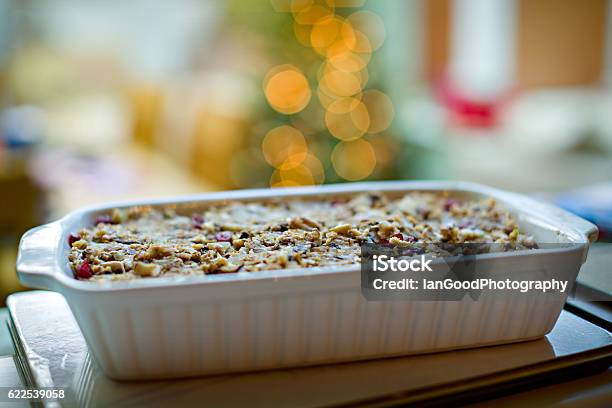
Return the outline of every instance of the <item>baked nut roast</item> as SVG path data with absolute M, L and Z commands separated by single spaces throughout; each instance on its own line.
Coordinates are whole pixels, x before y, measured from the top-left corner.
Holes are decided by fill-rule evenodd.
M 77 279 L 96 281 L 138 279 L 165 276 L 216 274 L 280 269 L 343 265 L 360 263 L 361 244 L 381 244 L 395 246 L 416 246 L 423 244 L 439 255 L 448 254 L 449 246 L 459 247 L 463 244 L 501 244 L 495 248 L 510 250 L 537 248 L 533 238 L 523 233 L 512 216 L 492 199 L 469 199 L 436 192 L 409 192 L 398 197 L 380 193 L 372 193 L 330 198 L 297 198 L 260 201 L 241 201 L 210 204 L 200 212 L 181 214 L 171 209 L 159 210 L 148 206 L 113 210 L 111 214 L 98 217 L 93 227 L 83 229 L 68 237 L 70 247 L 69 262 Z

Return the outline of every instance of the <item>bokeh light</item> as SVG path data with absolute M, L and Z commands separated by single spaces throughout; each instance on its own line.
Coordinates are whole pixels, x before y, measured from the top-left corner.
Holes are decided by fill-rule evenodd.
M 362 79 L 359 73 L 346 72 L 339 70 L 328 70 L 328 72 L 324 74 L 319 83 L 320 89 L 328 95 L 335 98 L 352 96 L 362 91 Z
M 334 149 L 331 158 L 334 169 L 339 176 L 347 180 L 352 181 L 360 180 L 366 178 L 374 171 L 376 164 L 376 157 L 375 152 L 371 144 L 367 141 L 363 139 L 338 143 Z
M 363 69 L 369 62 L 371 58 L 371 49 L 369 45 L 369 41 L 362 35 L 356 35 L 354 43 L 352 47 L 348 45 L 345 40 L 337 41 L 328 48 L 326 55 L 329 62 L 331 64 L 338 69 L 343 71 L 354 72 Z
M 284 125 L 273 129 L 267 133 L 262 142 L 262 148 L 265 159 L 270 165 L 282 170 L 288 170 L 301 164 L 307 156 L 308 148 L 306 141 L 302 133 L 293 127 Z
M 396 156 L 398 150 L 398 147 L 392 138 L 387 135 L 376 135 L 368 139 L 374 150 L 376 158 L 376 164 L 377 168 L 383 167 L 390 164 Z
M 312 47 L 318 52 L 323 55 L 325 55 L 325 51 L 340 35 L 341 29 L 343 22 L 338 16 L 331 15 L 322 18 L 316 21 L 312 28 L 310 40 Z
M 310 100 L 311 96 L 311 91 L 307 80 L 303 73 L 295 67 L 291 65 L 283 65 L 274 67 L 270 70 L 264 79 L 264 90 L 266 98 L 273 109 L 285 114 L 294 114 L 304 109 Z
M 325 121 L 327 128 L 332 135 L 341 140 L 348 141 L 357 139 L 363 135 L 369 128 L 370 122 L 368 111 L 364 104 L 360 101 L 353 98 L 352 100 L 343 99 L 334 102 L 330 104 L 326 112 Z
M 367 68 L 364 68 L 360 70 L 343 70 L 338 68 L 327 60 L 321 64 L 317 72 L 317 80 L 320 82 L 325 75 L 332 72 L 339 71 L 349 73 L 358 78 L 362 88 L 364 88 L 367 83 L 369 79 L 369 74 Z
M 360 98 L 356 97 L 334 98 L 330 97 L 323 92 L 318 90 L 318 95 L 321 102 L 325 108 L 327 112 L 338 114 L 348 113 L 352 111 L 358 106 L 360 102 Z
M 334 11 L 333 7 L 326 7 L 325 5 L 317 4 L 311 4 L 310 6 L 305 8 L 298 11 L 294 11 L 294 16 L 295 20 L 298 24 L 307 25 L 314 25 L 317 21 L 334 15 Z
M 370 11 L 365 10 L 361 10 L 351 14 L 347 19 L 354 31 L 350 35 L 354 37 L 357 40 L 355 44 L 356 47 L 364 47 L 363 38 L 368 38 L 369 53 L 379 48 L 383 45 L 386 35 L 384 24 L 380 16 Z M 360 44 L 359 37 L 363 36 Z M 353 48 L 357 51 L 357 48 Z
M 311 154 L 308 154 L 301 164 L 287 169 L 285 165 L 273 172 L 270 181 L 270 187 L 284 187 L 319 184 L 323 183 L 325 179 L 325 175 L 323 166 L 318 158 Z
M 361 99 L 362 102 L 365 106 L 369 114 L 370 124 L 367 133 L 378 133 L 387 129 L 391 124 L 395 113 L 392 101 L 387 95 L 380 91 L 372 89 L 363 92 Z

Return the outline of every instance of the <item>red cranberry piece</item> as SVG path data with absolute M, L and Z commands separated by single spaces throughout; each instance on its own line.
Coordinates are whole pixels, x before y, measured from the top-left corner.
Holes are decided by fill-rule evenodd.
M 389 244 L 389 240 L 387 239 L 380 239 L 378 242 L 378 244 L 383 245 L 385 245 Z
M 444 209 L 445 211 L 449 211 L 452 207 L 459 204 L 459 201 L 455 199 L 451 198 L 450 198 L 446 200 L 444 204 Z
M 204 222 L 204 218 L 202 214 L 193 214 L 191 218 L 192 224 L 197 228 L 201 227 L 201 226 Z
M 82 238 L 78 235 L 74 234 L 70 234 L 68 237 L 68 243 L 71 248 L 73 244 L 73 243 L 81 239 Z
M 113 224 L 112 217 L 109 215 L 100 215 L 102 216 L 98 216 L 95 221 L 95 224 L 103 223 L 108 224 Z
M 397 239 L 404 240 L 404 237 L 402 233 L 397 233 L 392 236 L 392 237 L 399 238 Z
M 93 272 L 87 260 L 85 260 L 77 269 L 77 277 L 81 279 L 88 279 L 93 276 Z
M 232 237 L 232 236 L 231 232 L 227 231 L 222 231 L 215 234 L 215 239 L 219 242 L 230 242 Z

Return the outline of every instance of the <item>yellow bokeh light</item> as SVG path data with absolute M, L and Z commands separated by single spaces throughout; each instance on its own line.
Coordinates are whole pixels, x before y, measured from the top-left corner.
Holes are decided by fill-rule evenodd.
M 347 72 L 338 70 L 329 70 L 321 79 L 319 85 L 322 91 L 333 97 L 348 97 L 359 93 L 362 89 L 361 78 L 358 73 Z
M 357 107 L 360 102 L 361 94 L 356 95 L 349 97 L 343 97 L 337 98 L 329 95 L 325 92 L 319 87 L 317 91 L 318 98 L 325 111 L 338 114 L 347 113 L 353 110 Z
M 331 104 L 337 100 L 337 99 L 325 93 L 321 88 L 322 87 L 318 87 L 317 90 L 317 95 L 320 103 L 323 107 L 323 108 L 327 110 Z
M 280 168 L 275 171 L 271 177 L 270 184 L 273 187 L 284 187 L 306 185 L 320 184 L 324 182 L 325 175 L 323 166 L 320 161 L 313 154 L 308 154 L 302 164 L 289 168 Z
M 363 92 L 361 99 L 369 114 L 370 124 L 367 133 L 378 133 L 384 131 L 391 125 L 395 112 L 393 104 L 390 98 L 381 91 L 372 89 Z
M 289 65 L 283 65 L 272 68 L 268 73 L 264 79 L 264 90 L 266 98 L 273 109 L 285 114 L 294 114 L 304 109 L 310 100 L 311 96 L 311 91 L 306 77 L 296 67 Z
M 351 73 L 356 76 L 359 80 L 362 88 L 367 84 L 369 78 L 369 74 L 367 68 L 365 68 L 356 71 L 352 70 L 344 70 L 340 69 L 332 64 L 328 61 L 324 61 L 320 66 L 317 72 L 317 80 L 321 81 L 323 77 L 327 74 L 331 72 L 338 71 L 347 72 Z
M 368 140 L 374 149 L 376 158 L 377 166 L 380 167 L 384 166 L 392 162 L 395 157 L 398 150 L 398 147 L 394 141 L 389 137 L 378 135 Z
M 384 24 L 380 16 L 368 10 L 360 10 L 350 15 L 347 19 L 354 32 L 349 34 L 356 42 L 355 47 L 350 47 L 357 52 L 371 52 L 379 48 L 383 45 L 386 35 Z M 363 38 L 367 38 L 367 46 L 365 44 Z M 343 36 L 345 33 L 343 30 Z
M 316 21 L 312 28 L 310 39 L 311 45 L 315 50 L 323 55 L 325 54 L 325 50 L 340 36 L 342 21 L 336 16 L 332 15 L 320 19 Z
M 361 139 L 351 141 L 338 143 L 332 152 L 331 159 L 334 169 L 339 176 L 350 181 L 360 180 L 366 178 L 374 171 L 376 164 L 376 157 L 374 149 L 368 141 Z
M 370 125 L 369 115 L 366 107 L 361 101 L 353 99 L 341 99 L 330 104 L 326 112 L 325 119 L 326 127 L 332 135 L 341 140 L 348 141 L 357 139 L 363 135 L 368 129 Z M 353 109 L 346 111 L 347 106 Z
M 290 1 L 290 7 L 292 12 L 295 13 L 305 10 L 312 6 L 314 2 L 314 0 L 287 0 Z
M 368 64 L 371 58 L 371 51 L 369 51 L 367 39 L 365 39 L 360 35 L 357 37 L 361 40 L 355 42 L 352 48 L 343 40 L 337 41 L 328 48 L 326 54 L 328 60 L 331 65 L 340 70 L 350 72 L 360 71 Z M 364 51 L 357 51 L 355 50 L 366 50 Z
M 282 170 L 288 170 L 303 163 L 308 153 L 308 149 L 306 141 L 302 133 L 293 127 L 284 125 L 273 129 L 267 133 L 262 142 L 262 149 L 265 160 L 271 165 Z
M 294 12 L 294 18 L 297 23 L 304 25 L 312 25 L 321 19 L 329 17 L 334 15 L 334 10 L 333 8 L 318 4 L 313 4 L 297 12 Z
M 351 112 L 360 106 L 360 99 L 361 95 L 356 95 L 358 96 L 340 98 L 336 99 L 332 98 L 329 100 L 325 99 L 326 107 L 326 111 L 335 114 L 345 114 Z M 320 99 L 329 98 L 324 92 L 319 92 Z

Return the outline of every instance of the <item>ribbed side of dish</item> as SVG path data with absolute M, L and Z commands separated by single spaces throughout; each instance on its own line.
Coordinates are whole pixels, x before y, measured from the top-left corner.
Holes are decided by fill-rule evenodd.
M 183 305 L 133 306 L 127 307 L 108 305 L 104 307 L 84 308 L 82 304 L 75 314 L 94 356 L 108 375 L 117 379 L 161 378 L 213 373 L 243 371 L 336 362 L 419 353 L 508 342 L 539 337 L 551 330 L 561 310 L 565 296 L 547 297 L 514 297 L 446 302 L 367 302 L 357 290 L 316 294 Z

